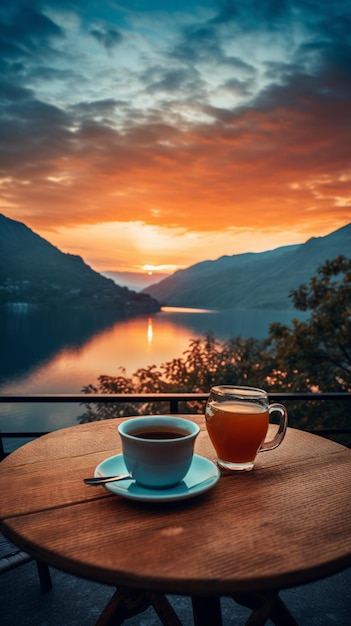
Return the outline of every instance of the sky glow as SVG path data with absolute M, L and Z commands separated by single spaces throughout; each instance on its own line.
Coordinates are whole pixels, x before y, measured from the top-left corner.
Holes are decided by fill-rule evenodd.
M 323 236 L 351 221 L 351 8 L 347 0 L 194 0 L 171 2 L 132 0 L 3 0 L 0 9 L 0 212 L 22 222 L 65 252 L 78 254 L 97 271 L 144 271 L 143 266 L 163 267 L 170 272 L 209 258 L 268 249 L 305 241 L 312 236 Z

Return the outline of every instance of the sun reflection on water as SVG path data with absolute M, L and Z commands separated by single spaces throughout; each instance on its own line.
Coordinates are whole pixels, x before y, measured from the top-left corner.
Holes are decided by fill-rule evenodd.
M 152 318 L 148 318 L 147 335 L 147 339 L 149 346 L 152 342 L 153 338 L 153 329 Z

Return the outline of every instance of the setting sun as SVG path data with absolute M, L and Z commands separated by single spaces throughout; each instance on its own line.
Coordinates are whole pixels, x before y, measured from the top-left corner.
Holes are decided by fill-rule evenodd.
M 349 41 L 347 28 L 349 8 L 348 2 L 325 3 L 219 2 L 190 0 L 186 3 L 133 2 L 109 3 L 108 12 L 102 3 L 65 3 L 54 2 L 36 3 L 32 19 L 26 19 L 20 0 L 14 0 L 3 8 L 6 46 L 2 48 L 4 84 L 1 113 L 6 134 L 0 157 L 0 205 L 6 217 L 22 222 L 64 252 L 81 256 L 97 272 L 171 273 L 209 259 L 303 243 L 310 238 L 323 236 L 351 222 L 350 85 Z
M 146 264 L 141 267 L 140 270 L 143 271 L 147 272 L 147 274 L 151 276 L 151 275 L 159 273 L 170 273 L 171 271 L 175 271 L 174 266 L 166 265 L 158 265 L 158 266 Z

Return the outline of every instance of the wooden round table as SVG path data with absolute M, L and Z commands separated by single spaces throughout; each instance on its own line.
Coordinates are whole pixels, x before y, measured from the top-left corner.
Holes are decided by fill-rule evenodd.
M 152 602 L 164 624 L 181 624 L 163 594 L 184 594 L 192 597 L 195 624 L 221 624 L 219 597 L 227 594 L 253 609 L 250 624 L 264 624 L 268 616 L 277 624 L 287 625 L 296 623 L 278 596 L 279 589 L 305 583 L 330 575 L 351 565 L 351 451 L 331 441 L 290 428 L 282 445 L 274 451 L 259 454 L 254 471 L 248 473 L 222 476 L 211 490 L 192 499 L 170 503 L 148 503 L 132 501 L 110 493 L 103 487 L 88 487 L 83 482 L 83 478 L 92 475 L 96 466 L 105 459 L 121 451 L 117 427 L 119 419 L 75 426 L 54 432 L 29 443 L 15 451 L 0 464 L 0 511 L 1 529 L 7 537 L 36 558 L 72 574 L 116 586 L 118 590 L 98 622 L 99 626 L 122 623 L 124 618 L 141 611 Z M 214 452 L 206 432 L 204 416 L 186 415 L 201 425 L 195 452 L 212 460 Z

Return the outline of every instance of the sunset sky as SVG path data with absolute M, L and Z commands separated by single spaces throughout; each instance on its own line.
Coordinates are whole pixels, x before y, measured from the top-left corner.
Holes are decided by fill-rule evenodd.
M 79 255 L 97 271 L 172 271 L 206 259 L 304 242 L 311 236 L 324 236 L 351 221 L 351 3 L 347 0 L 27 0 L 2 0 L 0 6 L 0 213 L 24 223 L 64 251 Z

